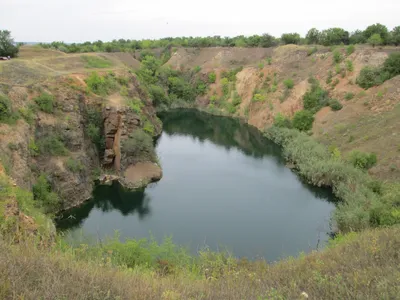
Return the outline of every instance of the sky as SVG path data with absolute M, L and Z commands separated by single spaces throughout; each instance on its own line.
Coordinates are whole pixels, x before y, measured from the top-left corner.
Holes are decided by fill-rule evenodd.
M 382 23 L 390 29 L 400 25 L 400 0 L 294 0 L 277 1 L 257 0 L 234 1 L 230 0 L 199 0 L 194 2 L 186 0 L 35 0 L 0 0 L 0 30 L 9 29 L 17 42 L 48 42 L 52 41 L 79 42 L 100 40 L 107 41 L 120 38 L 129 39 L 150 39 L 180 36 L 207 36 L 211 35 L 230 36 L 268 33 L 277 36 L 289 32 L 297 32 L 303 35 L 312 27 L 323 29 L 334 27 L 341 27 L 349 31 L 364 29 L 369 25 L 376 23 Z

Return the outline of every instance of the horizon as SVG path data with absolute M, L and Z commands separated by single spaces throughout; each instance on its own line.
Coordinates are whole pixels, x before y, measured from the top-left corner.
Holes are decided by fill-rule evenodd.
M 400 1 L 386 0 L 378 1 L 374 0 L 356 1 L 337 0 L 334 4 L 311 0 L 306 3 L 290 0 L 284 3 L 268 3 L 258 0 L 250 0 L 243 6 L 223 0 L 218 2 L 205 0 L 200 4 L 190 4 L 181 0 L 172 0 L 168 3 L 157 0 L 149 0 L 145 3 L 132 3 L 127 0 L 98 0 L 100 1 L 88 0 L 82 3 L 77 0 L 71 0 L 67 4 L 49 0 L 39 0 L 35 2 L 28 0 L 13 0 L 12 3 L 4 3 L 0 12 L 0 28 L 10 30 L 15 40 L 32 43 L 46 43 L 54 41 L 63 41 L 67 43 L 81 43 L 87 41 L 109 41 L 121 39 L 139 40 L 148 39 L 152 40 L 170 37 L 200 37 L 213 36 L 230 37 L 242 35 L 246 36 L 267 33 L 279 38 L 284 33 L 298 32 L 303 38 L 308 30 L 314 27 L 320 30 L 339 26 L 347 31 L 364 30 L 367 26 L 377 23 L 387 26 L 389 30 L 399 25 L 397 16 L 400 11 Z

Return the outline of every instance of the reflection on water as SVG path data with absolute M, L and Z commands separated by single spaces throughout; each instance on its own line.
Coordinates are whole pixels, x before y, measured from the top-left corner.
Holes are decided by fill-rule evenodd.
M 231 250 L 236 255 L 252 258 L 262 256 L 268 260 L 272 260 L 310 250 L 325 243 L 329 237 L 329 226 L 330 214 L 334 208 L 333 197 L 330 190 L 310 186 L 285 166 L 280 147 L 268 140 L 256 129 L 233 119 L 212 116 L 195 111 L 179 110 L 161 115 L 164 130 L 162 135 L 156 142 L 156 148 L 163 170 L 163 177 L 161 181 L 148 187 L 143 191 L 128 191 L 116 183 L 109 186 L 97 186 L 93 192 L 93 199 L 76 208 L 64 213 L 57 221 L 58 229 L 76 232 L 82 230 L 87 234 L 100 238 L 113 235 L 115 230 L 119 231 L 121 238 L 138 238 L 149 237 L 149 231 L 158 241 L 167 235 L 172 235 L 174 242 L 187 246 L 195 252 L 198 248 L 206 245 L 215 251 L 222 245 Z

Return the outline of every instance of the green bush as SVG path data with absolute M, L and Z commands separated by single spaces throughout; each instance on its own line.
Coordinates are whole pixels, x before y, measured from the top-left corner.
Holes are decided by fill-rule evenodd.
M 142 130 L 136 129 L 122 144 L 122 151 L 124 155 L 130 156 L 134 157 L 137 161 L 155 161 L 156 157 L 155 157 L 153 141 L 151 137 Z
M 265 99 L 267 98 L 263 95 L 259 93 L 257 93 L 253 95 L 252 101 L 255 102 L 259 102 L 267 100 Z
M 229 90 L 230 86 L 229 81 L 227 78 L 222 78 L 220 82 L 221 84 L 223 93 L 225 96 L 229 94 Z
M 69 157 L 67 161 L 65 163 L 66 166 L 71 172 L 76 173 L 82 172 L 85 168 L 81 161 L 77 159 L 72 159 L 74 158 Z
M 352 54 L 352 52 L 353 54 L 355 50 L 355 46 L 351 44 L 352 45 L 347 46 L 346 51 L 346 52 L 348 56 Z
M 35 114 L 32 108 L 30 107 L 26 108 L 21 108 L 19 109 L 19 113 L 25 120 L 28 124 L 32 125 L 34 122 L 35 118 Z
M 0 121 L 2 121 L 8 119 L 12 114 L 11 102 L 7 96 L 0 94 Z
M 216 76 L 215 72 L 212 72 L 208 74 L 208 82 L 211 83 L 215 83 L 216 81 Z
M 128 105 L 131 110 L 140 115 L 141 115 L 142 111 L 142 109 L 144 106 L 143 102 L 139 99 L 137 98 L 133 98 L 135 99 L 131 99 L 128 101 Z
M 392 78 L 398 75 L 400 75 L 400 52 L 394 52 L 396 53 L 391 53 L 388 58 L 384 62 L 382 71 L 386 76 L 387 80 L 388 79 Z
M 350 92 L 349 92 L 345 94 L 345 100 L 350 100 L 354 98 L 354 93 Z
M 292 89 L 294 86 L 294 82 L 293 80 L 289 78 L 289 79 L 284 80 L 283 82 L 284 86 L 288 89 Z
M 64 156 L 68 154 L 68 150 L 67 150 L 61 137 L 57 135 L 58 134 L 52 132 L 44 136 L 37 140 L 37 145 L 40 153 L 42 154 L 46 154 L 56 156 Z
M 307 131 L 311 129 L 314 121 L 314 117 L 313 113 L 307 110 L 303 110 L 296 112 L 293 118 L 292 123 L 293 127 L 301 131 Z
M 39 149 L 35 142 L 35 140 L 31 138 L 29 144 L 28 143 L 28 148 L 30 155 L 34 157 L 39 155 L 40 150 Z
M 112 66 L 112 62 L 104 58 L 103 58 L 96 56 L 88 55 L 84 55 L 80 58 L 86 63 L 85 66 L 87 68 L 107 68 Z
M 292 124 L 289 118 L 286 117 L 281 113 L 280 112 L 276 114 L 274 118 L 274 126 L 282 128 L 291 128 L 292 126 Z
M 51 186 L 47 178 L 47 174 L 41 174 L 37 179 L 35 183 L 32 188 L 34 199 L 36 202 L 37 207 L 42 208 L 47 212 L 57 212 L 59 205 L 59 198 L 57 194 L 52 191 Z
M 314 79 L 315 80 L 312 80 L 311 88 L 305 93 L 303 97 L 303 101 L 304 109 L 309 110 L 316 112 L 317 111 L 322 107 L 327 105 L 329 101 L 329 95 L 327 91 L 321 88 L 318 82 Z
M 148 89 L 150 96 L 150 97 L 155 105 L 157 106 L 162 105 L 167 105 L 167 107 L 170 103 L 170 100 L 162 86 L 151 84 Z
M 115 77 L 112 72 L 104 76 L 99 75 L 97 72 L 92 72 L 89 77 L 85 79 L 85 81 L 90 91 L 96 94 L 104 96 L 109 94 L 117 89 L 117 82 Z
M 343 105 L 336 99 L 330 99 L 328 105 L 333 109 L 331 110 L 337 111 L 342 109 Z
M 356 80 L 356 83 L 361 87 L 365 89 L 367 89 L 374 86 L 382 84 L 384 80 L 383 79 L 381 75 L 381 70 L 378 68 L 367 66 L 363 68 L 362 69 L 359 75 Z
M 339 64 L 343 59 L 343 57 L 341 53 L 337 48 L 335 51 L 334 49 L 333 56 L 333 60 L 335 64 Z
M 368 66 L 364 67 L 361 71 L 357 79 L 357 84 L 362 87 L 366 89 L 381 84 L 385 81 L 390 79 L 400 74 L 400 52 L 396 52 L 389 55 L 389 56 L 385 61 L 382 67 L 380 68 Z
M 235 90 L 233 94 L 232 103 L 235 106 L 237 106 L 241 104 L 242 100 L 237 91 Z
M 38 105 L 40 110 L 47 113 L 53 113 L 54 109 L 54 96 L 51 95 L 51 94 L 44 92 L 39 96 L 35 98 L 34 99 L 35 103 Z
M 168 87 L 169 95 L 173 94 L 179 99 L 189 102 L 194 102 L 196 94 L 195 88 L 187 81 L 184 78 L 180 77 L 169 77 L 168 80 Z
M 348 159 L 353 165 L 353 166 L 358 168 L 367 170 L 374 166 L 377 162 L 377 158 L 376 154 L 372 153 L 367 153 L 356 150 L 354 150 L 349 153 L 349 157 Z
M 155 131 L 154 125 L 148 120 L 145 120 L 143 127 L 143 129 L 144 131 L 152 136 L 154 135 Z
M 355 71 L 354 70 L 353 62 L 349 60 L 346 60 L 346 67 L 347 71 L 351 72 Z

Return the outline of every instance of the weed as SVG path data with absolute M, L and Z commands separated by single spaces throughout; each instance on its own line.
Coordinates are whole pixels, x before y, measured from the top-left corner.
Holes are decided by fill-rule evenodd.
M 346 101 L 347 100 L 348 101 L 354 98 L 354 93 L 350 92 L 347 92 L 344 97 Z

